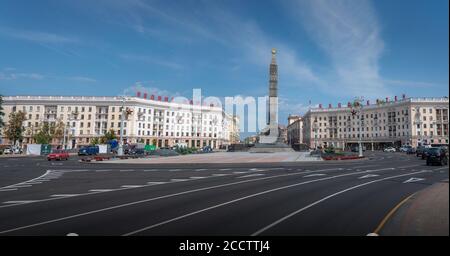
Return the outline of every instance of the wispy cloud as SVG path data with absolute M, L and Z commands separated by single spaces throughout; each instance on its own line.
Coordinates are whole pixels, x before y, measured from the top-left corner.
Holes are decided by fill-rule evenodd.
M 315 41 L 324 51 L 331 60 L 333 68 L 332 74 L 327 74 L 326 78 L 329 82 L 329 86 L 342 88 L 339 90 L 330 90 L 335 94 L 374 97 L 381 95 L 389 95 L 389 90 L 379 73 L 379 60 L 382 55 L 384 44 L 380 32 L 380 26 L 374 9 L 371 3 L 367 0 L 352 1 L 348 0 L 322 0 L 308 1 L 300 0 L 286 6 L 296 18 L 298 17 L 299 26 L 304 26 Z
M 29 73 L 23 72 L 16 72 L 17 70 L 16 68 L 12 68 L 8 67 L 9 68 L 5 68 L 0 71 L 0 80 L 18 80 L 22 79 L 35 80 L 67 80 L 80 82 L 85 83 L 87 82 L 90 83 L 98 81 L 96 79 L 84 76 L 62 76 L 46 75 L 39 73 L 33 72 Z
M 26 30 L 22 30 L 10 28 L 0 27 L 0 35 L 12 38 L 41 43 L 60 44 L 75 43 L 79 43 L 80 41 L 78 38 L 62 35 L 52 33 L 37 31 Z
M 22 79 L 41 80 L 45 78 L 45 76 L 44 75 L 37 73 L 22 73 L 10 72 L 14 70 L 9 69 L 5 69 L 5 72 L 0 72 L 0 80 L 15 80 Z
M 95 82 L 98 80 L 89 77 L 79 76 L 73 76 L 71 77 L 67 77 L 67 79 L 80 82 L 85 82 L 92 83 L 90 82 Z
M 126 60 L 144 62 L 144 63 L 153 64 L 173 69 L 179 70 L 184 68 L 183 66 L 176 62 L 167 60 L 160 59 L 155 57 L 138 55 L 128 54 L 120 54 L 119 57 Z

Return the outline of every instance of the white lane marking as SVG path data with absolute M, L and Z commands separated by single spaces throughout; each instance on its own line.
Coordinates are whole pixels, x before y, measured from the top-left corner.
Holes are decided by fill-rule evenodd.
M 341 177 L 352 175 L 357 175 L 363 172 L 356 172 L 354 173 L 344 174 L 333 176 L 312 180 L 307 181 L 289 185 L 276 188 L 264 191 L 250 195 L 239 198 L 229 201 L 196 211 L 180 216 L 161 222 L 125 234 L 122 236 L 128 236 L 166 224 L 172 222 L 200 213 L 230 204 L 250 198 L 269 193 L 285 189 L 315 182 L 320 181 L 334 179 Z M 369 171 L 373 172 L 380 171 L 389 169 L 393 168 L 383 168 L 385 169 L 371 170 Z M 3 232 L 1 230 L 0 234 Z M 411 174 L 406 174 L 409 175 Z
M 115 190 L 113 189 L 91 189 L 88 191 L 93 192 L 109 192 Z
M 146 169 L 142 171 L 146 172 L 149 172 L 158 171 L 158 169 Z
M 32 181 L 35 181 L 42 178 L 51 173 L 51 170 L 47 170 L 44 174 L 38 177 L 31 179 L 27 181 L 22 182 L 15 184 L 7 186 L 1 187 L 0 186 L 0 190 L 5 189 L 13 188 L 13 186 L 18 185 L 24 184 L 24 183 Z
M 228 183 L 215 186 L 211 187 L 202 188 L 198 190 L 190 191 L 186 191 L 189 193 L 205 190 L 223 187 L 235 185 L 243 183 L 245 183 L 257 181 L 277 178 L 284 177 L 299 175 L 310 173 L 321 172 L 325 171 L 338 170 L 343 169 L 341 168 L 331 168 L 327 169 L 321 169 L 312 171 L 308 171 L 291 173 L 277 175 L 271 176 L 252 179 L 235 182 Z M 57 200 L 64 199 L 64 197 L 58 197 L 54 198 L 48 198 L 34 201 L 36 202 L 34 203 L 44 202 L 53 200 Z M 80 196 L 84 196 L 98 194 L 102 192 L 91 192 L 89 193 L 85 193 L 78 195 Z M 2 205 L 0 208 L 4 208 L 16 206 L 14 205 Z M 118 188 L 120 189 L 115 189 L 115 191 L 125 190 L 130 188 Z M 385 168 L 387 169 L 391 170 L 396 168 Z M 386 169 L 381 169 L 381 170 L 385 170 Z M 229 175 L 233 175 L 231 174 L 226 174 Z M 146 185 L 149 186 L 153 186 L 151 185 Z M 182 193 L 184 192 L 179 192 Z
M 35 202 L 35 200 L 17 200 L 15 201 L 10 201 L 2 202 L 5 204 L 25 204 Z
M 120 170 L 120 172 L 127 172 L 136 171 L 133 169 L 123 169 L 125 170 Z
M 227 176 L 232 174 L 224 174 L 220 173 L 218 174 L 212 174 L 212 176 Z
M 181 171 L 181 169 L 171 169 L 168 171 L 174 172 Z
M 244 174 L 248 172 L 242 171 L 234 171 L 233 174 Z
M 51 197 L 72 197 L 80 195 L 78 194 L 53 194 L 55 195 L 51 195 Z
M 426 180 L 423 178 L 419 178 L 413 177 L 403 182 L 404 183 L 409 183 L 414 182 Z
M 256 236 L 262 233 L 280 223 L 291 217 L 312 207 L 322 202 L 341 194 L 352 190 L 378 182 L 379 182 L 400 177 L 407 176 L 415 174 L 423 173 L 426 171 L 419 171 L 415 173 L 410 173 L 392 176 L 384 178 L 371 181 L 354 186 L 348 188 L 337 192 L 327 196 L 308 205 L 283 217 L 272 223 L 268 225 L 253 233 L 251 236 Z
M 95 170 L 95 172 L 108 172 L 113 170 L 110 169 L 98 169 L 100 170 Z
M 17 190 L 17 188 L 11 188 L 7 189 L 0 189 L 0 192 L 13 191 Z
M 374 174 L 367 174 L 369 175 L 365 175 L 358 178 L 359 179 L 363 179 L 367 178 L 376 177 L 380 175 Z
M 123 185 L 120 187 L 125 188 L 139 188 L 144 186 L 146 185 Z
M 266 174 L 254 173 L 256 174 L 252 174 L 243 176 L 235 177 L 238 178 L 246 178 L 258 176 L 262 176 Z
M 303 178 L 310 177 L 320 176 L 324 176 L 327 175 L 322 173 L 318 173 L 316 174 L 312 174 L 304 176 L 303 177 Z
M 203 179 L 208 177 L 194 176 L 189 178 L 192 179 Z
M 148 185 L 156 185 L 165 184 L 168 182 L 147 182 Z
M 253 182 L 254 181 L 266 180 L 275 178 L 280 177 L 285 177 L 297 175 L 301 174 L 305 174 L 306 172 L 300 173 L 293 173 L 285 174 L 274 176 L 264 177 L 253 179 L 240 181 L 218 185 L 196 189 L 175 193 L 147 199 L 142 200 L 119 205 L 109 207 L 91 211 L 68 216 L 60 218 L 37 223 L 19 227 L 7 230 L 0 231 L 0 234 L 11 232 L 28 228 L 52 223 L 75 218 L 88 215 L 106 211 L 125 207 L 157 200 L 169 198 L 177 196 L 189 194 L 197 192 L 210 190 L 218 188 L 227 187 L 240 184 Z M 345 174 L 340 175 L 317 179 L 318 180 L 310 180 L 302 183 L 304 184 L 346 176 L 351 175 L 359 174 L 364 172 L 359 172 L 355 173 Z M 386 168 L 384 169 L 372 170 L 368 170 L 368 172 L 373 172 L 394 169 L 392 168 Z M 36 202 L 40 202 L 54 200 L 61 198 L 52 198 L 50 199 L 39 200 Z M 81 197 L 83 195 L 96 194 L 100 192 L 91 192 L 93 193 L 80 194 Z M 4 206 L 0 206 L 0 208 L 10 207 L 14 205 L 6 205 Z M 319 171 L 325 171 L 323 170 L 316 170 Z M 315 170 L 310 172 L 316 172 Z M 334 169 L 328 169 L 331 170 L 336 170 Z
M 21 188 L 26 187 L 30 187 L 33 185 L 22 184 L 24 185 L 16 185 L 10 187 L 12 188 Z
M 197 169 L 194 171 L 206 171 L 208 169 Z
M 172 179 L 169 181 L 174 182 L 179 182 L 186 181 L 189 179 Z
M 65 236 L 80 236 L 76 233 L 69 233 Z
M 228 168 L 224 168 L 222 169 L 218 169 L 221 171 L 229 171 L 233 169 Z

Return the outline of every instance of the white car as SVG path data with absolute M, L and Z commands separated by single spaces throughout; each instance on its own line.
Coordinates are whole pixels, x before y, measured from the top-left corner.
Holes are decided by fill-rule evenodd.
M 389 148 L 385 148 L 384 151 L 385 152 L 396 152 L 396 149 L 392 147 L 387 147 Z

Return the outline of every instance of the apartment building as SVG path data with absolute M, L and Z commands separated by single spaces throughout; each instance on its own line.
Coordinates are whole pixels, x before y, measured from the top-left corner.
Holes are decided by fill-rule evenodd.
M 124 142 L 129 143 L 140 142 L 155 145 L 159 147 L 169 147 L 179 143 L 185 143 L 192 147 L 202 147 L 208 145 L 216 149 L 221 145 L 228 145 L 239 133 L 238 119 L 225 113 L 221 107 L 192 104 L 192 101 L 181 104 L 169 101 L 167 97 L 159 97 L 150 99 L 138 97 L 105 97 L 71 96 L 5 96 L 4 101 L 5 123 L 7 123 L 9 113 L 19 111 L 26 112 L 26 120 L 23 124 L 25 130 L 23 144 L 33 143 L 33 136 L 39 129 L 44 122 L 53 125 L 63 122 L 65 129 L 66 137 L 65 141 L 69 148 L 90 144 L 93 138 L 102 136 L 112 128 L 118 136 L 122 129 Z M 63 144 L 63 138 L 53 140 L 52 144 Z M 2 138 L 3 144 L 10 144 L 7 138 Z M 124 113 L 122 126 L 122 113 Z
M 361 141 L 367 149 L 380 149 L 389 145 L 398 146 L 402 145 L 437 144 L 448 144 L 449 124 L 449 104 L 448 97 L 436 98 L 407 98 L 403 96 L 401 100 L 396 97 L 392 100 L 388 98 L 384 101 L 379 101 L 375 104 L 370 104 L 370 101 L 363 102 L 359 107 L 355 107 L 349 102 L 345 107 L 340 104 L 336 107 L 328 106 L 328 108 L 319 107 L 310 109 L 303 117 L 303 141 L 311 148 L 332 146 L 342 148 L 348 148 L 357 145 Z

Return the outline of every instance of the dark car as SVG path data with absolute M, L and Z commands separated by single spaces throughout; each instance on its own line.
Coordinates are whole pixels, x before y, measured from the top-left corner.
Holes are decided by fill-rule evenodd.
M 131 155 L 137 156 L 141 156 L 145 155 L 145 149 L 143 148 L 133 148 L 129 150 L 128 154 Z
M 407 149 L 406 152 L 408 154 L 415 154 L 416 153 L 416 149 L 412 147 L 411 147 Z
M 427 155 L 427 159 L 426 163 L 427 165 L 431 165 L 436 163 L 440 165 L 448 165 L 448 156 L 449 158 L 448 152 L 445 148 L 439 147 L 440 148 L 437 147 L 433 148 L 429 148 Z
M 422 154 L 426 148 L 423 146 L 418 146 L 416 150 L 416 155 L 417 157 L 422 156 Z
M 423 160 L 427 159 L 428 153 L 429 155 L 430 150 L 438 148 L 436 147 L 428 147 L 430 148 L 425 148 L 422 153 L 421 155 L 421 159 Z
M 83 146 L 85 147 L 81 147 L 78 152 L 78 155 L 97 155 L 99 152 L 99 147 L 97 146 Z

